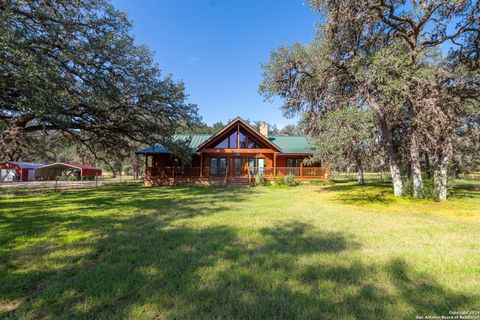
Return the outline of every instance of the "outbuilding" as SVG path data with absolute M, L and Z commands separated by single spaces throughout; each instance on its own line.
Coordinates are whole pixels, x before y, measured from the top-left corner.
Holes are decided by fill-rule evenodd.
M 91 178 L 103 175 L 102 174 L 102 170 L 98 168 L 81 164 L 55 163 L 52 164 L 44 165 L 36 169 L 35 173 L 35 177 L 39 179 L 46 180 L 52 180 L 59 176 L 63 176 L 85 178 Z
M 25 162 L 13 162 L 10 161 L 6 162 L 0 163 L 0 182 L 21 181 L 31 181 L 35 179 L 35 170 L 39 167 L 44 166 L 44 164 L 33 163 Z

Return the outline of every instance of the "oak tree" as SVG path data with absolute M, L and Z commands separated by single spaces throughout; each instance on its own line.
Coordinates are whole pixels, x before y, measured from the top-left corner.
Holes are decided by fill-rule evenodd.
M 152 53 L 146 48 L 135 44 L 131 31 L 131 24 L 124 13 L 117 10 L 105 0 L 55 1 L 35 0 L 31 1 L 7 0 L 0 2 L 0 100 L 1 158 L 13 160 L 25 158 L 25 152 L 32 134 L 39 132 L 56 132 L 94 152 L 101 150 L 115 153 L 119 150 L 128 150 L 134 142 L 145 144 L 159 142 L 181 152 L 184 148 L 174 143 L 171 138 L 176 126 L 194 124 L 198 119 L 196 106 L 187 102 L 183 83 L 174 81 L 171 77 L 162 77 L 159 68 L 153 61 Z

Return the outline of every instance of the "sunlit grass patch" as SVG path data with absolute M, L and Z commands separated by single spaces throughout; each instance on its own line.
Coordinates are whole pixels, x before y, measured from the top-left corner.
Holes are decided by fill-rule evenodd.
M 413 199 L 409 197 L 394 197 L 391 190 L 391 186 L 389 182 L 381 182 L 377 180 L 370 181 L 367 185 L 360 187 L 356 185 L 355 181 L 349 180 L 343 180 L 323 189 L 330 192 L 325 194 L 327 198 L 339 204 L 346 205 L 371 211 L 379 211 L 393 213 L 415 213 L 436 216 L 442 216 L 455 218 L 480 219 L 480 182 L 460 180 L 456 181 L 452 189 L 449 201 L 445 202 L 439 202 L 429 199 Z

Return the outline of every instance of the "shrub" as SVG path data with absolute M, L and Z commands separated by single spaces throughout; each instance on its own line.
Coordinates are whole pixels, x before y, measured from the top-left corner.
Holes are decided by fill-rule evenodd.
M 285 185 L 290 186 L 294 186 L 296 185 L 295 176 L 294 177 L 293 173 L 290 173 L 284 177 L 284 179 Z
M 262 171 L 260 169 L 255 177 L 255 185 L 258 186 L 264 186 L 265 184 L 265 173 Z
M 276 178 L 275 181 L 275 185 L 285 185 L 285 180 L 282 178 Z

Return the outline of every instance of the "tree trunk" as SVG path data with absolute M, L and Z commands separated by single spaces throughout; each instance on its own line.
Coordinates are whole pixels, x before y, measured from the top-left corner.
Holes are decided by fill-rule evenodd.
M 427 178 L 429 178 L 430 179 L 432 175 L 431 170 L 430 162 L 428 153 L 426 150 L 424 154 L 425 162 L 425 169 Z
M 422 198 L 424 197 L 422 177 L 421 174 L 421 168 L 420 153 L 418 147 L 418 143 L 416 133 L 412 131 L 410 138 L 410 162 L 411 174 L 413 185 L 413 198 Z
M 451 160 L 453 153 L 451 139 L 443 144 L 443 149 L 439 150 L 435 158 L 434 165 L 434 197 L 440 201 L 447 201 L 448 171 L 448 166 Z
M 133 166 L 134 174 L 134 179 L 137 180 L 138 180 L 139 176 L 139 155 L 137 154 L 135 154 L 134 162 Z
M 397 156 L 394 149 L 393 144 L 392 136 L 383 112 L 378 104 L 373 99 L 369 99 L 369 103 L 376 114 L 380 127 L 383 141 L 383 145 L 386 152 L 388 156 L 389 162 L 390 172 L 391 174 L 394 192 L 394 196 L 400 196 L 404 193 L 403 187 L 403 183 L 401 179 L 401 173 L 399 164 Z
M 360 159 L 357 159 L 356 161 L 357 173 L 358 175 L 357 180 L 357 184 L 360 185 L 364 185 L 365 183 L 364 176 L 364 172 L 362 163 Z
M 434 168 L 434 194 L 436 199 L 440 201 L 446 201 L 447 199 L 447 194 L 448 172 L 448 164 L 447 164 L 443 162 Z
M 440 167 L 440 186 L 439 190 L 438 199 L 440 201 L 446 201 L 447 199 L 447 191 L 448 171 L 448 163 L 443 163 Z

